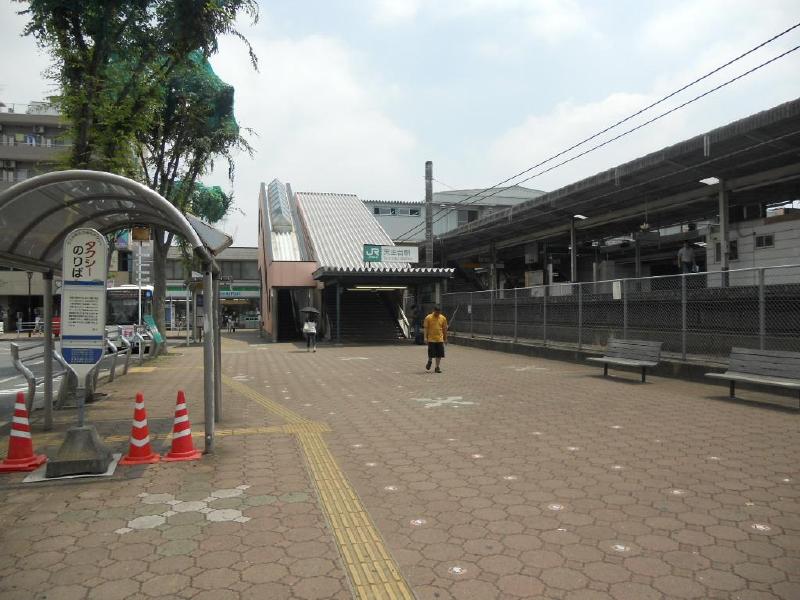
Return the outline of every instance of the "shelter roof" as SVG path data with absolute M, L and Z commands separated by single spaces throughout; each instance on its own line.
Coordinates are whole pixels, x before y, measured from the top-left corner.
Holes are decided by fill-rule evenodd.
M 707 185 L 700 180 L 712 177 L 723 179 L 727 190 L 731 191 L 731 205 L 768 201 L 776 203 L 800 198 L 800 163 L 797 158 L 800 147 L 800 99 L 796 99 L 670 146 L 506 209 L 498 211 L 438 236 L 446 245 L 448 255 L 476 251 L 492 239 L 498 247 L 515 245 L 528 240 L 547 239 L 568 233 L 572 216 L 578 213 L 589 218 L 576 224 L 579 230 L 606 236 L 626 234 L 637 230 L 646 219 L 651 228 L 715 217 L 719 185 Z
M 70 170 L 47 173 L 24 181 L 0 193 L 0 263 L 33 271 L 61 271 L 62 242 L 68 233 L 77 227 L 91 227 L 103 233 L 113 232 L 133 225 L 158 226 L 182 236 L 194 251 L 211 261 L 213 252 L 230 237 L 197 220 L 194 227 L 180 211 L 157 193 L 143 185 L 121 176 L 97 171 Z

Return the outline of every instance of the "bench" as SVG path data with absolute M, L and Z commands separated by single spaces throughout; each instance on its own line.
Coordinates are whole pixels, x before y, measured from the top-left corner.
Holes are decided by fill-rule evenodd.
M 643 384 L 646 380 L 646 367 L 654 367 L 659 363 L 661 350 L 663 342 L 642 340 L 625 340 L 610 337 L 603 357 L 591 357 L 586 360 L 604 363 L 604 376 L 608 376 L 608 365 L 627 367 L 641 368 L 641 380 Z
M 735 399 L 735 385 L 737 381 L 797 390 L 800 404 L 800 353 L 796 352 L 738 348 L 734 347 L 731 351 L 728 369 L 725 373 L 706 373 L 706 377 L 729 380 L 730 384 L 730 398 Z

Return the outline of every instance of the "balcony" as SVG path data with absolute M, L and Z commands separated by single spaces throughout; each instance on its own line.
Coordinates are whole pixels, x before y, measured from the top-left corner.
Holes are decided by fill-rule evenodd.
M 43 143 L 37 142 L 34 143 L 17 141 L 13 139 L 7 139 L 0 142 L 0 160 L 8 160 L 36 162 L 55 162 L 59 159 L 61 155 L 65 154 L 72 144 L 60 142 Z

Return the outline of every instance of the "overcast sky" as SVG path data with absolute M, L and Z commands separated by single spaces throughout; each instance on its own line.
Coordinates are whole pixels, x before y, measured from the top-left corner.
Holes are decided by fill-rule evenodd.
M 252 70 L 243 44 L 234 38 L 224 40 L 212 63 L 218 75 L 236 88 L 236 115 L 241 126 L 254 130 L 249 139 L 257 155 L 237 159 L 234 190 L 237 209 L 223 224 L 240 245 L 255 245 L 258 184 L 278 177 L 298 191 L 353 193 L 367 199 L 410 200 L 424 197 L 424 161 L 433 160 L 435 179 L 455 188 L 488 187 L 575 143 L 800 21 L 798 0 L 698 0 L 581 2 L 576 0 L 307 0 L 262 2 L 259 24 L 241 23 L 240 30 L 252 43 L 260 59 L 259 73 Z M 598 151 L 522 185 L 548 191 L 742 117 L 800 96 L 800 55 L 800 50 L 668 117 Z M 51 88 L 42 75 L 47 63 L 31 40 L 11 35 L 22 28 L 25 20 L 12 14 L 21 5 L 0 0 L 0 22 L 4 23 L 0 46 L 0 101 L 25 102 L 43 97 Z M 799 44 L 800 28 L 634 121 L 633 126 Z M 205 179 L 230 188 L 221 172 Z

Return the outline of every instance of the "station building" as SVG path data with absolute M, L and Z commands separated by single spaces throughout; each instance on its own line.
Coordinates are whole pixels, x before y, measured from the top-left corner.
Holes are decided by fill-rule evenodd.
M 344 342 L 386 342 L 409 338 L 410 325 L 404 309 L 411 301 L 430 307 L 441 292 L 443 282 L 452 276 L 452 269 L 415 267 L 410 263 L 364 262 L 363 249 L 364 244 L 394 246 L 393 241 L 361 199 L 353 194 L 294 192 L 290 186 L 275 179 L 267 185 L 262 183 L 259 194 L 258 255 L 262 291 L 261 310 L 264 333 L 275 342 L 300 339 L 305 307 L 319 310 L 319 327 L 324 338 Z

